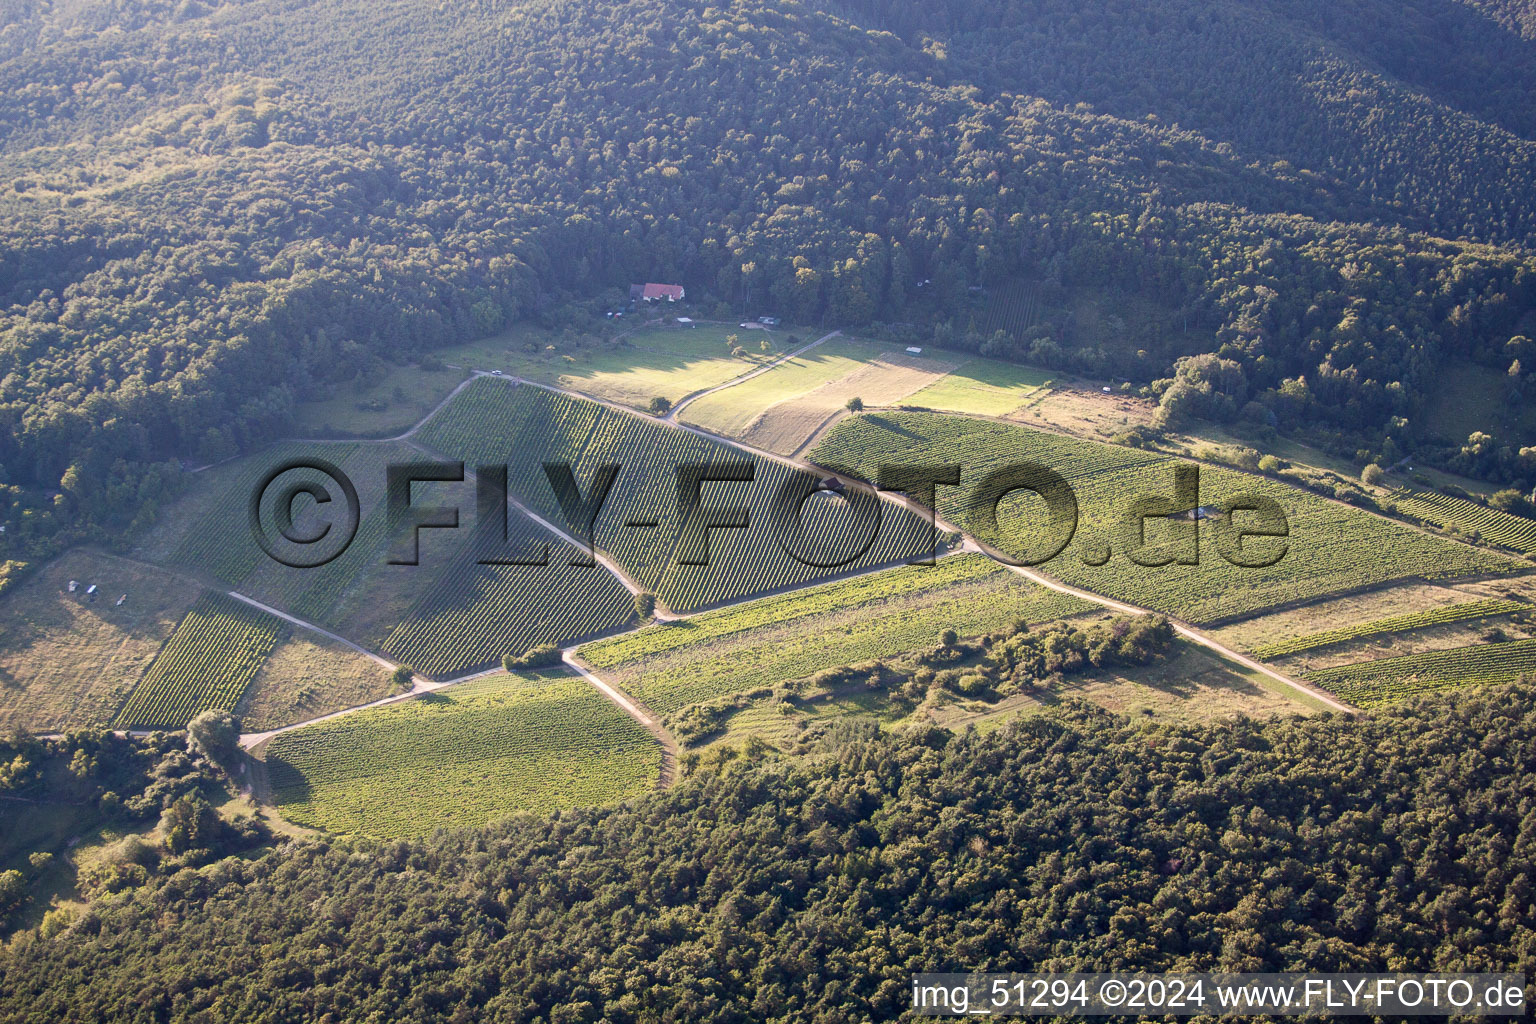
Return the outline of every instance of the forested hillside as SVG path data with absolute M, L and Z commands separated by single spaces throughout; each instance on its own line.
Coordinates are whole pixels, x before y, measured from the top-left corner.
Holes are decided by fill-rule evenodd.
M 17 552 L 145 519 L 178 476 L 168 459 L 218 459 L 283 431 L 295 401 L 380 359 L 400 360 L 528 318 L 570 323 L 632 280 L 681 280 L 705 311 L 752 302 L 803 323 L 858 326 L 1147 383 L 1161 379 L 1192 414 L 1329 426 L 1374 451 L 1412 451 L 1430 386 L 1446 360 L 1472 358 L 1504 372 L 1535 332 L 1531 13 L 1518 3 L 1126 0 L 1099 5 L 748 1 L 715 6 L 678 0 L 426 3 L 422 0 L 192 0 L 82 5 L 16 0 L 0 39 L 0 449 L 9 544 Z M 1017 336 L 979 337 L 962 309 L 971 293 L 1021 276 L 1055 288 L 1103 287 L 1152 296 L 1182 313 L 1187 339 L 1128 358 L 1086 346 L 1061 322 Z M 1224 360 L 1174 364 L 1188 349 Z M 1513 463 L 1523 439 L 1495 441 Z
M 379 845 L 313 842 L 161 876 L 93 907 L 65 930 L 21 935 L 0 958 L 0 1016 L 19 1022 L 134 1020 L 331 1021 L 893 1020 L 909 998 L 910 974 L 927 970 L 1512 970 L 1532 974 L 1536 935 L 1531 870 L 1536 811 L 1527 768 L 1536 756 L 1535 694 L 1527 687 L 1464 693 L 1360 720 L 1333 716 L 1188 728 L 1140 726 L 1082 706 L 1060 708 L 987 737 L 927 731 L 823 736 L 803 760 L 737 761 L 628 807 L 515 819 L 482 832 Z

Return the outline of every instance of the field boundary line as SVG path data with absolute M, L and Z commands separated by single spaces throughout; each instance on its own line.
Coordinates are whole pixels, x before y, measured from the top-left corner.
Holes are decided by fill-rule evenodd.
M 305 438 L 283 438 L 264 443 L 249 451 L 240 453 L 223 459 L 187 470 L 187 475 L 197 474 L 254 454 L 278 444 L 341 444 L 346 443 L 369 444 L 381 444 L 407 442 L 417 433 L 467 386 L 480 375 L 480 371 L 471 371 L 465 379 L 457 384 L 448 394 L 418 421 L 401 434 L 390 437 L 377 438 L 355 437 Z
M 575 647 L 568 647 L 561 650 L 562 662 L 648 731 L 660 744 L 663 753 L 657 785 L 659 789 L 666 789 L 676 781 L 679 747 L 676 740 L 653 712 L 640 701 L 604 680 L 576 656 Z
M 784 353 L 762 365 L 720 384 L 694 392 L 683 397 L 671 408 L 663 419 L 667 422 L 678 423 L 677 416 L 683 409 L 697 400 L 755 378 L 770 371 L 783 363 L 793 359 L 835 337 L 841 336 L 841 330 L 835 330 L 809 343 L 789 352 Z

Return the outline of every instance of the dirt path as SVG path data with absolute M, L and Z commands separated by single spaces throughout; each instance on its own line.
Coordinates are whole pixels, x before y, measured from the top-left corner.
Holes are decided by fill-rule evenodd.
M 723 383 L 686 395 L 666 415 L 665 420 L 676 424 L 678 414 L 690 404 L 707 396 L 730 388 L 759 376 L 841 334 L 841 330 L 835 330 L 793 351 L 782 354 L 759 367 Z
M 647 591 L 644 586 L 627 573 L 621 565 L 604 552 L 594 546 L 590 547 L 563 528 L 550 521 L 534 511 L 515 497 L 509 494 L 507 498 L 509 504 L 530 519 L 577 549 L 589 551 L 597 563 L 606 569 L 634 596 Z M 656 597 L 654 617 L 662 621 L 672 621 L 679 617 Z M 437 458 L 447 458 L 443 454 L 417 442 L 407 442 L 419 452 Z M 475 475 L 466 471 L 466 480 L 473 481 Z
M 602 679 L 576 657 L 574 647 L 562 649 L 562 660 L 566 666 L 579 674 L 654 736 L 662 747 L 663 755 L 657 788 L 666 788 L 676 782 L 679 747 L 677 741 L 663 725 L 658 717 L 641 703 Z
M 296 617 L 255 599 L 231 590 L 226 592 L 229 597 L 263 611 L 291 624 L 321 635 L 367 657 L 388 671 L 394 671 L 398 665 L 368 650 L 340 635 L 318 625 Z

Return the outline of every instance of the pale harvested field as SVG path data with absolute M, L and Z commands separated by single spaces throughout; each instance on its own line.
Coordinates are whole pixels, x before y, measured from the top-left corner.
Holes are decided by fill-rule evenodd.
M 848 400 L 858 396 L 867 407 L 892 405 L 934 383 L 956 368 L 959 364 L 887 352 L 833 380 L 829 381 L 804 394 L 778 402 L 763 411 L 744 431 L 742 438 L 746 443 L 782 454 L 791 454 L 812 437 L 822 425 L 844 407 Z
M 294 630 L 278 643 L 252 683 L 238 711 L 243 731 L 252 732 L 277 728 L 376 700 L 397 692 L 384 668 L 368 657 L 305 630 Z
M 0 601 L 0 729 L 24 728 L 35 732 L 106 726 L 202 588 L 175 575 L 100 554 L 73 550 L 43 568 Z M 90 583 L 98 584 L 97 599 L 91 603 L 83 593 Z M 67 585 L 71 578 L 81 582 L 77 593 L 68 594 Z M 115 603 L 124 592 L 129 597 L 120 607 Z
M 1156 406 L 1147 400 L 1118 393 L 1104 394 L 1096 384 L 1075 383 L 1068 385 L 1060 384 L 1029 398 L 1006 418 L 1028 426 L 1059 431 L 1100 440 L 1107 440 L 1138 426 L 1150 426 Z
M 1476 583 L 1443 584 L 1410 582 L 1315 603 L 1235 623 L 1208 631 L 1212 636 L 1231 647 L 1247 653 L 1257 647 L 1327 630 L 1345 628 L 1404 614 L 1488 598 L 1519 596 L 1536 601 L 1536 576 L 1524 576 Z

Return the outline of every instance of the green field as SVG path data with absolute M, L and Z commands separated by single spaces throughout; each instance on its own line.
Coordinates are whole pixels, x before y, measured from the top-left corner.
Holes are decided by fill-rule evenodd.
M 1360 707 L 1371 707 L 1429 692 L 1467 686 L 1507 683 L 1536 673 L 1536 638 L 1415 654 L 1348 665 L 1326 670 L 1307 676 L 1307 681 L 1324 688 Z
M 1012 363 L 927 347 L 919 357 L 908 354 L 898 345 L 837 338 L 777 366 L 770 371 L 690 404 L 680 415 L 684 421 L 776 451 L 793 451 L 831 414 L 842 408 L 848 398 L 859 396 L 867 407 L 897 406 L 990 416 L 1007 415 L 1038 394 L 1050 378 L 1046 373 Z M 913 371 L 926 370 L 929 383 Z
M 1226 469 L 1202 467 L 1200 501 L 1213 506 L 1238 493 L 1260 493 L 1274 498 L 1287 515 L 1290 533 L 1285 556 L 1267 568 L 1239 568 L 1222 559 L 1215 550 L 1213 522 L 1200 523 L 1200 564 L 1151 567 L 1133 563 L 1121 548 L 1120 524 L 1131 501 L 1144 496 L 1172 496 L 1175 460 L 1165 456 L 995 422 L 922 413 L 872 413 L 844 420 L 829 432 L 811 455 L 813 462 L 846 466 L 870 478 L 881 463 L 953 462 L 963 466 L 962 486 L 939 488 L 940 512 L 973 534 L 984 529 L 966 500 L 989 470 L 1024 461 L 1047 465 L 1069 481 L 1080 508 L 1073 542 L 1041 569 L 1075 585 L 1199 623 L 1224 621 L 1293 602 L 1401 579 L 1439 579 L 1516 570 L 1522 563 L 1457 542 L 1440 538 L 1274 481 Z M 1032 496 L 1005 498 L 999 512 L 999 533 L 980 538 L 1016 555 L 1040 548 L 1041 536 L 1028 530 L 1043 521 L 1043 503 Z M 1152 520 L 1147 531 L 1150 543 L 1160 542 L 1172 524 Z M 1085 564 L 1107 544 L 1114 555 L 1102 567 Z
M 888 347 L 838 336 L 804 353 L 779 364 L 767 372 L 691 403 L 679 414 L 682 420 L 726 436 L 739 437 L 745 434 L 759 417 L 776 404 L 803 396 L 830 382 L 859 370 Z
M 674 403 L 693 392 L 725 382 L 749 371 L 780 354 L 787 336 L 778 332 L 702 323 L 693 329 L 672 324 L 673 313 L 660 312 L 669 322 L 659 326 L 640 326 L 628 317 L 611 325 L 615 335 L 624 332 L 621 341 L 589 339 L 581 345 L 526 329 L 439 352 L 444 361 L 478 370 L 498 369 L 515 376 L 566 387 L 638 409 L 645 409 L 653 397 L 664 397 Z M 745 351 L 740 357 L 730 354 L 737 345 Z M 726 339 L 736 336 L 734 345 Z
M 220 593 L 207 593 L 187 613 L 117 715 L 114 724 L 120 728 L 182 728 L 199 712 L 210 709 L 234 710 L 276 643 L 282 627 L 280 620 Z
M 535 676 L 500 675 L 280 735 L 271 741 L 264 754 L 275 803 L 284 815 L 297 823 L 336 832 L 391 838 L 427 835 L 437 828 L 472 827 L 518 812 L 542 813 L 559 808 L 612 803 L 645 793 L 657 783 L 662 751 L 650 734 L 579 677 L 552 674 Z
M 1452 528 L 1464 534 L 1527 554 L 1536 554 L 1536 521 L 1492 508 L 1463 498 L 1431 492 L 1398 491 L 1390 497 L 1398 510 L 1414 518 L 1445 528 Z
M 669 713 L 700 701 L 810 676 L 820 670 L 933 646 L 946 627 L 968 636 L 1000 629 L 1019 619 L 1035 623 L 1092 611 L 1095 605 L 1035 585 L 983 555 L 960 555 L 942 559 L 933 567 L 909 566 L 707 613 L 679 623 L 652 626 L 638 632 L 582 646 L 577 654 L 607 680 L 638 696 L 657 712 Z
M 982 358 L 972 358 L 937 382 L 903 399 L 900 405 L 928 410 L 988 416 L 1005 416 L 1038 394 L 1050 381 L 1048 374 L 1011 363 Z
M 1254 648 L 1250 653 L 1257 658 L 1272 659 L 1349 641 L 1422 629 L 1439 625 L 1510 614 L 1532 608 L 1524 601 L 1489 599 L 1462 603 L 1393 616 L 1352 626 L 1309 634 Z
M 829 569 L 803 563 L 785 553 L 768 513 L 775 496 L 792 472 L 782 463 L 750 456 L 682 429 L 532 386 L 485 379 L 466 389 L 422 430 L 421 442 L 468 463 L 510 464 L 509 487 L 534 510 L 556 522 L 565 522 L 541 463 L 552 461 L 570 462 L 581 487 L 588 488 L 603 463 L 621 467 L 597 523 L 597 545 L 674 610 L 695 609 L 864 567 L 906 560 L 932 547 L 928 526 L 908 511 L 884 505 L 878 532 L 866 546 L 850 533 L 851 517 L 842 498 L 821 495 L 804 504 L 807 534 L 820 544 L 823 564 L 851 559 Z M 705 484 L 705 503 L 747 508 L 753 521 L 750 528 L 713 531 L 707 566 L 680 564 L 677 472 L 680 465 L 747 463 L 755 474 L 752 482 Z M 633 521 L 656 525 L 631 527 Z

